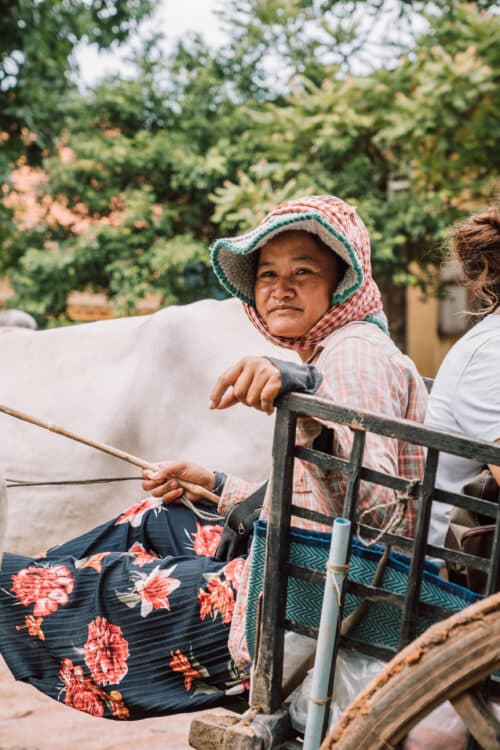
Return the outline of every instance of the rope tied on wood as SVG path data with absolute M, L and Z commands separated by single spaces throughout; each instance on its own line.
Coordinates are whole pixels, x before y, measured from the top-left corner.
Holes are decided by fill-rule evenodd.
M 409 479 L 406 489 L 402 492 L 396 492 L 396 496 L 393 500 L 373 506 L 364 510 L 358 517 L 358 538 L 361 544 L 368 548 L 378 543 L 386 533 L 390 533 L 398 528 L 405 516 L 407 504 L 410 500 L 414 499 L 415 491 L 421 482 L 418 478 Z M 373 539 L 368 540 L 363 538 L 359 530 L 364 516 L 385 508 L 394 508 L 386 524 Z

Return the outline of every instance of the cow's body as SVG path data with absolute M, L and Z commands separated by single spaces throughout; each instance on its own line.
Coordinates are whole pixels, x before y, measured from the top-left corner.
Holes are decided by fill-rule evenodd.
M 0 330 L 0 403 L 15 408 L 152 461 L 170 458 L 185 458 L 252 479 L 264 479 L 269 472 L 272 419 L 262 413 L 240 406 L 221 412 L 208 410 L 209 392 L 218 375 L 245 354 L 272 354 L 290 359 L 296 355 L 271 346 L 250 326 L 238 302 L 206 300 L 187 306 L 165 308 L 154 315 L 105 321 L 39 332 L 11 329 Z M 141 482 L 125 482 L 108 485 L 62 486 L 9 489 L 9 511 L 5 549 L 33 552 L 59 542 L 105 520 L 142 495 Z M 42 481 L 141 475 L 138 469 L 101 452 L 0 413 L 0 474 L 8 479 Z

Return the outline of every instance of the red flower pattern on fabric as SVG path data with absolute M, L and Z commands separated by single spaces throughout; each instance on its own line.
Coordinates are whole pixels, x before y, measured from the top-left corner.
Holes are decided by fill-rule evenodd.
M 144 500 L 131 506 L 120 515 L 114 524 L 116 525 L 128 523 L 133 527 L 140 527 L 144 514 L 153 509 L 160 510 L 163 506 L 162 500 L 159 498 L 149 497 Z
M 134 564 L 141 567 L 149 563 L 159 559 L 157 556 L 147 551 L 141 543 L 135 542 L 129 549 L 127 554 L 133 555 L 135 559 Z
M 111 623 L 105 617 L 97 616 L 88 626 L 88 637 L 84 647 L 85 661 L 95 682 L 100 685 L 115 684 L 121 681 L 128 671 L 127 661 L 129 654 L 128 642 L 124 637 L 120 627 Z
M 63 565 L 43 567 L 32 566 L 22 569 L 12 577 L 12 590 L 24 607 L 34 603 L 33 616 L 46 616 L 56 611 L 58 607 L 67 604 L 74 585 L 74 579 L 69 569 Z
M 115 719 L 129 719 L 129 711 L 124 702 L 122 695 L 119 691 L 113 690 L 108 694 L 95 684 L 93 680 L 85 675 L 81 666 L 75 666 L 70 659 L 64 658 L 61 663 L 59 674 L 64 684 L 66 692 L 64 703 L 71 707 L 97 717 L 103 717 L 105 703 Z
M 170 604 L 168 596 L 180 586 L 180 580 L 170 577 L 170 573 L 174 570 L 175 566 L 167 570 L 163 570 L 158 566 L 147 576 L 142 576 L 135 584 L 135 589 L 141 600 L 141 616 L 145 617 L 154 609 L 165 609 L 170 610 Z
M 102 717 L 104 713 L 103 697 L 103 693 L 100 689 L 89 677 L 85 676 L 82 667 L 73 665 L 73 662 L 67 658 L 63 658 L 59 674 L 64 683 L 66 691 L 64 702 L 68 706 L 97 717 Z
M 200 606 L 200 619 L 204 620 L 206 616 L 211 616 L 214 620 L 219 612 L 221 616 L 224 624 L 229 624 L 232 620 L 235 600 L 233 591 L 228 581 L 221 581 L 217 575 L 209 579 L 207 586 L 207 591 L 200 589 L 198 593 L 198 599 Z
M 173 671 L 183 673 L 184 677 L 184 683 L 186 691 L 191 690 L 193 680 L 202 679 L 203 675 L 192 666 L 187 656 L 185 656 L 178 648 L 175 653 L 171 651 L 172 660 L 168 664 Z
M 236 558 L 231 561 L 224 567 L 222 571 L 225 577 L 232 585 L 235 591 L 238 591 L 239 586 L 244 569 L 245 564 L 245 560 L 242 558 Z
M 214 556 L 219 545 L 223 529 L 221 525 L 202 525 L 197 522 L 196 525 L 196 531 L 193 535 L 194 549 L 195 554 L 201 556 Z

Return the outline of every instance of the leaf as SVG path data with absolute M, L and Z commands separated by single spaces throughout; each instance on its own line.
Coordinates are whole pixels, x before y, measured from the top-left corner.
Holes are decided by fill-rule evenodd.
M 141 597 L 136 593 L 132 591 L 128 591 L 120 592 L 115 589 L 115 594 L 120 602 L 131 608 L 135 607 L 137 604 L 141 602 Z

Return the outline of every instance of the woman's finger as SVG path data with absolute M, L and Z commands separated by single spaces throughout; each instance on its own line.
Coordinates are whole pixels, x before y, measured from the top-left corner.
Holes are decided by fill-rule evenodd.
M 232 387 L 227 389 L 227 390 L 220 399 L 216 407 L 209 407 L 212 408 L 216 408 L 219 410 L 225 409 L 235 405 L 239 403 L 239 402 L 235 395 Z
M 262 376 L 255 363 L 247 364 L 242 369 L 233 387 L 233 391 L 236 398 L 239 402 L 247 405 L 252 406 L 251 400 L 255 396 L 249 397 L 250 393 L 255 393 L 258 387 L 255 382 Z
M 210 394 L 209 401 L 209 408 L 226 408 L 229 404 L 225 406 L 221 406 L 221 402 L 226 394 L 231 391 L 243 367 L 243 362 L 241 359 L 237 364 L 225 371 L 217 380 Z
M 268 380 L 261 392 L 260 396 L 261 402 L 261 410 L 268 414 L 272 414 L 274 410 L 274 402 L 279 393 L 280 387 L 280 381 L 277 385 L 273 380 Z
M 245 403 L 255 408 L 266 412 L 271 413 L 274 407 L 274 399 L 278 395 L 281 385 L 281 379 L 279 371 L 267 359 L 261 358 L 255 368 L 252 379 L 247 389 Z
M 150 494 L 155 497 L 162 497 L 166 494 L 171 492 L 178 493 L 179 491 L 183 492 L 181 486 L 173 479 L 166 482 L 159 484 L 155 486 L 150 490 Z

